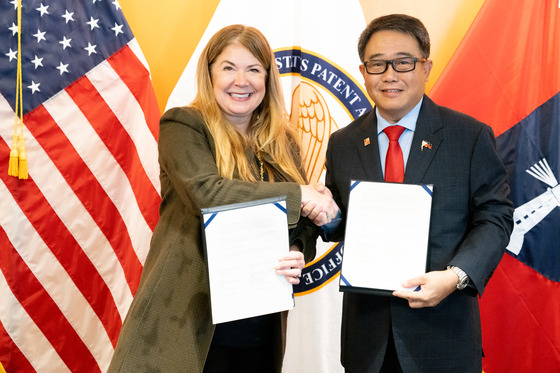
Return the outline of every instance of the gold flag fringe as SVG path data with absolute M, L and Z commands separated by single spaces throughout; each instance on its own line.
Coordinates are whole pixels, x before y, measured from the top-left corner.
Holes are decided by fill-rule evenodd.
M 21 31 L 21 18 L 22 20 L 21 12 L 22 7 L 21 0 L 18 0 L 18 8 L 17 12 L 18 24 L 18 39 L 16 91 L 15 114 L 15 122 L 12 148 L 10 152 L 8 175 L 24 179 L 28 179 L 28 168 L 27 157 L 25 149 L 24 138 L 23 107 L 23 94 L 22 71 L 21 62 L 22 64 Z

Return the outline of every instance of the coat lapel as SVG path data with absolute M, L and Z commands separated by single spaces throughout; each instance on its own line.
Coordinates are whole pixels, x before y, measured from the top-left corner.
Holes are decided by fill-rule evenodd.
M 379 152 L 377 130 L 377 119 L 375 114 L 375 110 L 371 110 L 358 125 L 359 129 L 359 136 L 355 139 L 355 143 L 361 164 L 361 169 L 364 173 L 364 180 L 373 181 L 383 181 L 383 176 Z
M 443 124 L 437 110 L 437 105 L 425 95 L 423 101 L 420 111 L 410 151 L 405 172 L 404 183 L 417 184 L 421 183 L 425 174 L 437 151 L 443 139 Z

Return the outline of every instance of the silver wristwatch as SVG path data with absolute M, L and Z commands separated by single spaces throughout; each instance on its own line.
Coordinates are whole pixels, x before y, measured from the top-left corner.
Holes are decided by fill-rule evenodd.
M 468 275 L 461 269 L 459 267 L 453 266 L 447 266 L 447 269 L 451 269 L 452 270 L 456 273 L 458 277 L 458 281 L 456 286 L 458 290 L 462 290 L 467 286 L 469 279 Z

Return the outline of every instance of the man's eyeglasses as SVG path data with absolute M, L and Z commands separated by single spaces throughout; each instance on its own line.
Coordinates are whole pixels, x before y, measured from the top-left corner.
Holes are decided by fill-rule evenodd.
M 424 58 L 420 59 L 415 57 L 403 57 L 390 60 L 373 60 L 365 61 L 364 64 L 367 74 L 382 74 L 387 71 L 389 65 L 391 65 L 394 71 L 399 72 L 409 72 L 414 70 L 416 66 L 416 62 L 425 62 L 428 60 Z

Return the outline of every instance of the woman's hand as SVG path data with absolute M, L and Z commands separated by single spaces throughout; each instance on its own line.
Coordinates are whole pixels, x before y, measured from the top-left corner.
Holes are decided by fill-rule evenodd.
M 301 215 L 310 219 L 318 226 L 319 226 L 329 223 L 337 216 L 339 209 L 336 203 L 333 199 L 332 194 L 328 188 L 320 183 L 314 187 L 311 185 L 307 185 L 301 186 L 302 194 L 302 204 Z
M 281 258 L 275 268 L 277 274 L 285 276 L 286 280 L 291 284 L 295 285 L 299 284 L 302 270 L 304 268 L 305 264 L 303 253 L 299 251 L 296 246 L 292 246 L 289 253 L 285 256 Z

